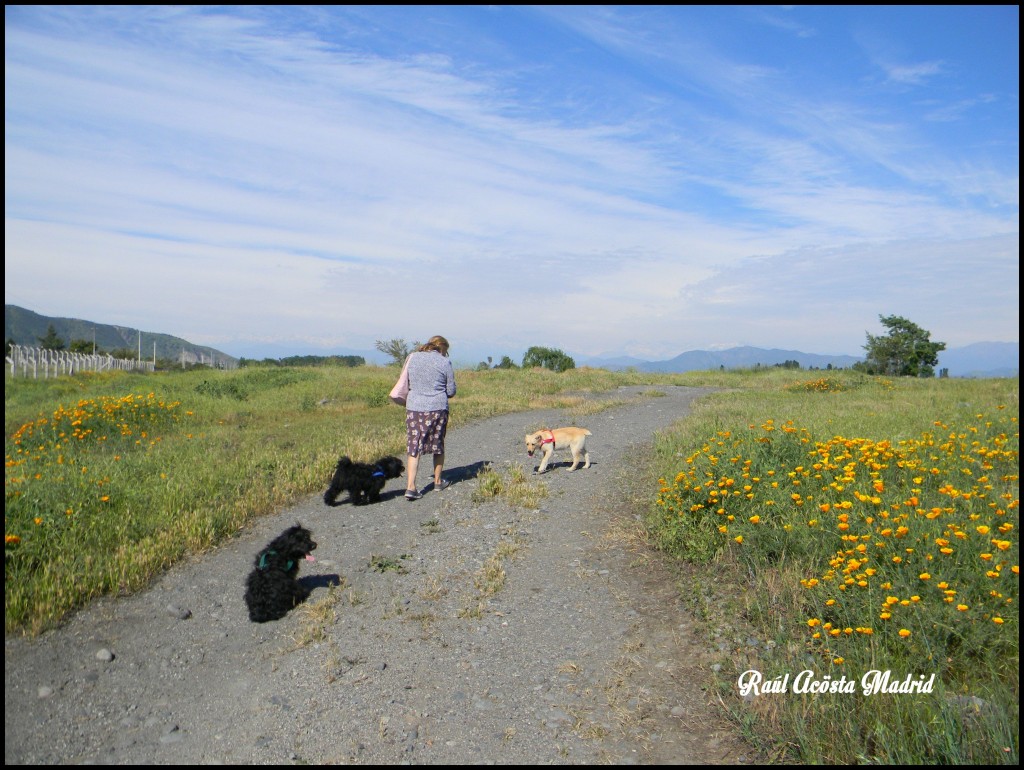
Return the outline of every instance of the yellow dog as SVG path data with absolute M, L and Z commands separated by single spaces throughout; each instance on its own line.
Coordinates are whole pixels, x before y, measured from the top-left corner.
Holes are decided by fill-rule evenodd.
M 544 473 L 555 450 L 570 449 L 574 461 L 568 470 L 573 471 L 578 469 L 582 455 L 585 469 L 590 467 L 589 453 L 586 449 L 586 437 L 593 434 L 587 429 L 575 427 L 566 427 L 553 429 L 544 429 L 525 436 L 525 441 L 528 454 L 531 458 L 538 449 L 542 452 L 542 459 L 536 473 Z

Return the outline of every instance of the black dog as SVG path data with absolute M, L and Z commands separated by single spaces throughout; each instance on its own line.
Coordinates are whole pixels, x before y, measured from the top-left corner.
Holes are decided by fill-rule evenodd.
M 298 524 L 286 530 L 271 542 L 256 556 L 254 568 L 246 580 L 245 598 L 251 621 L 260 623 L 283 618 L 289 611 L 308 597 L 311 590 L 296 580 L 300 560 L 305 559 L 314 560 L 310 553 L 318 546 L 312 539 L 310 531 Z
M 324 503 L 329 506 L 337 505 L 336 500 L 341 492 L 348 491 L 353 505 L 362 505 L 379 502 L 382 490 L 387 480 L 398 478 L 405 470 L 404 464 L 398 458 L 390 456 L 380 458 L 374 463 L 354 463 L 349 457 L 345 456 L 339 460 L 329 487 L 324 495 Z

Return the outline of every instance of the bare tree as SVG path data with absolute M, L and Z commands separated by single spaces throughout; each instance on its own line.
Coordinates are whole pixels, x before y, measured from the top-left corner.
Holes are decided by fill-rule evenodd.
M 376 349 L 391 358 L 393 363 L 399 365 L 403 364 L 408 355 L 419 347 L 421 343 L 415 342 L 409 344 L 403 339 L 399 338 L 395 338 L 386 341 L 382 340 L 376 340 L 375 345 Z

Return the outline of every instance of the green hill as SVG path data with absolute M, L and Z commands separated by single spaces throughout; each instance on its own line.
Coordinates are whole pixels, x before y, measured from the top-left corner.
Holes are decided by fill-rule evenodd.
M 40 339 L 46 336 L 50 325 L 66 346 L 73 340 L 86 340 L 95 343 L 97 350 L 108 352 L 124 349 L 141 352 L 141 359 L 150 360 L 155 356 L 158 360 L 183 361 L 190 363 L 201 363 L 224 368 L 235 368 L 239 360 L 213 348 L 197 345 L 171 335 L 142 331 L 136 329 L 71 318 L 48 317 L 14 305 L 5 305 L 5 341 L 24 346 L 39 347 Z

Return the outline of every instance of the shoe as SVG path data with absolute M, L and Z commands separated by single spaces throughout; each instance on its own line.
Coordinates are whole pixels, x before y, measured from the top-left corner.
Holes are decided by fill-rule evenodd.
M 442 491 L 446 489 L 451 486 L 451 481 L 446 479 L 442 479 L 440 483 L 435 485 L 435 491 Z
M 421 492 L 415 489 L 406 490 L 405 494 L 405 498 L 410 501 L 418 500 L 423 496 Z

